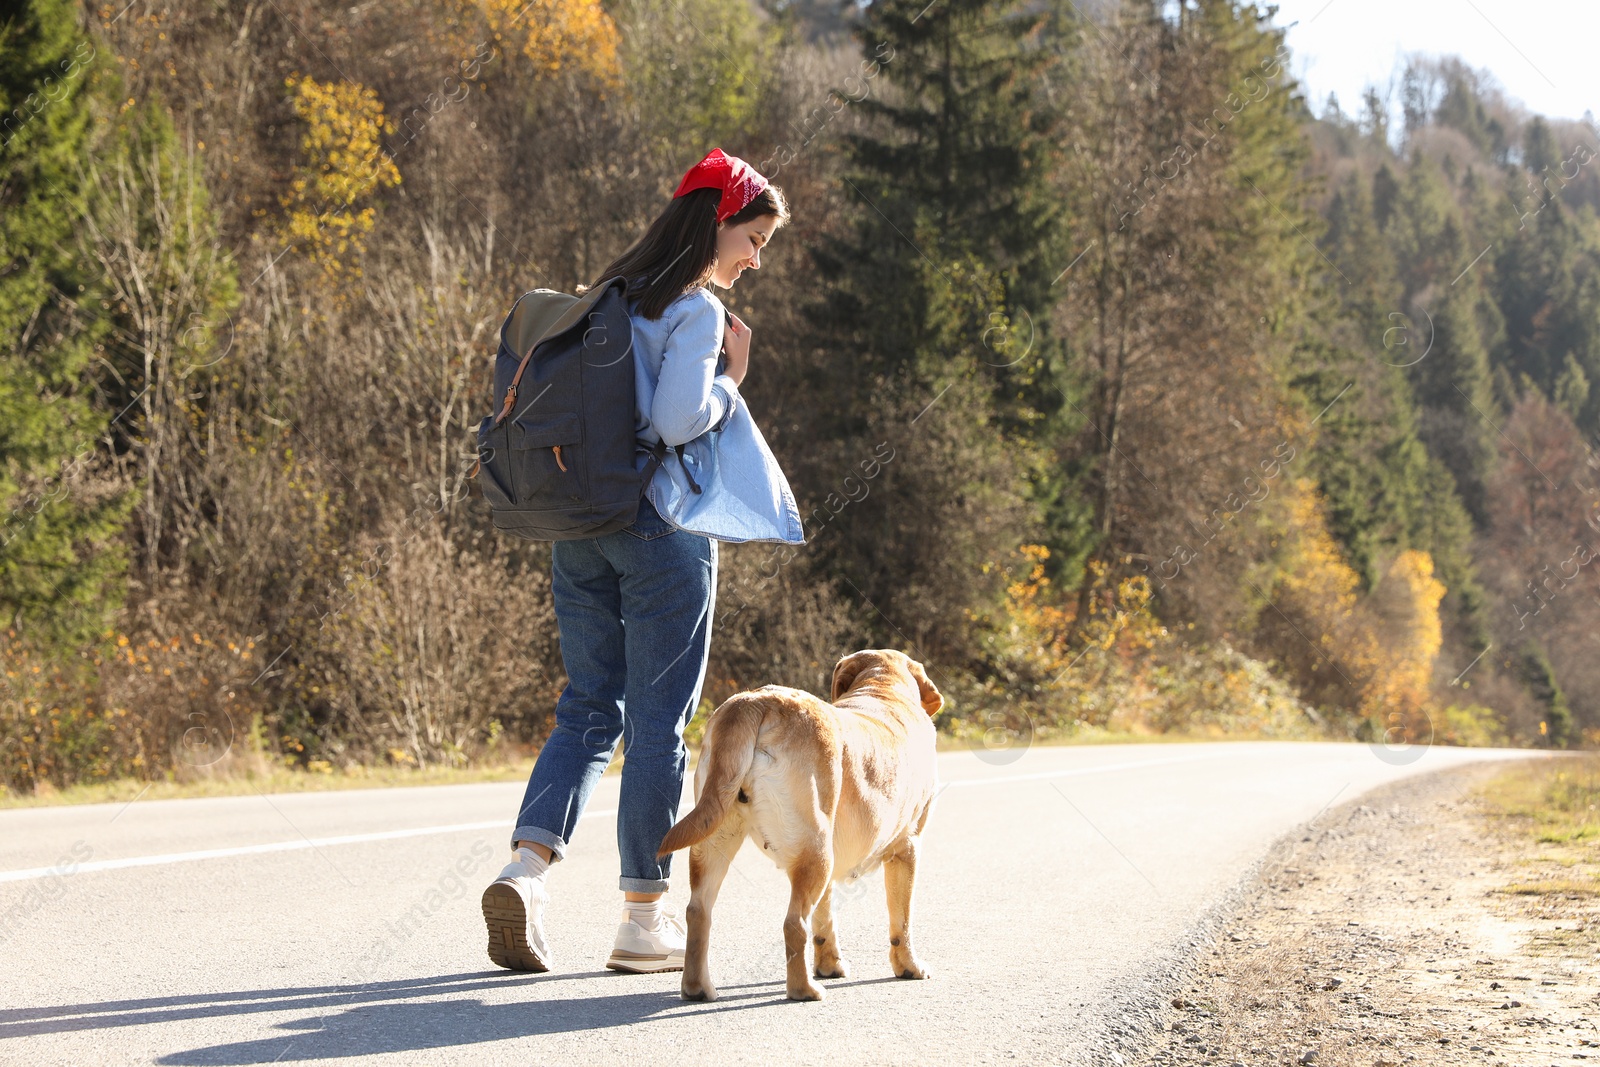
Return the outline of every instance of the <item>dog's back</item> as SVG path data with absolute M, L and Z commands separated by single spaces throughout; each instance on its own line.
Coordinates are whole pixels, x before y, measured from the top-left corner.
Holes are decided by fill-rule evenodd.
M 834 829 L 835 880 L 851 880 L 871 871 L 908 836 L 922 832 L 937 787 L 936 732 L 929 717 L 919 709 L 884 702 L 870 693 L 851 693 L 832 706 L 842 740 L 841 797 Z
M 781 865 L 824 841 L 837 804 L 842 753 L 831 707 L 810 694 L 780 686 L 766 686 L 759 690 L 734 695 L 717 708 L 708 723 L 696 774 L 696 804 L 668 833 L 659 849 L 663 855 L 695 844 L 716 833 L 753 837 Z
M 934 730 L 926 714 L 902 715 L 870 694 L 850 695 L 834 706 L 800 689 L 771 685 L 729 698 L 712 714 L 696 774 L 696 806 L 670 830 L 659 849 L 663 854 L 692 845 L 719 831 L 751 837 L 781 866 L 826 843 L 831 845 L 834 879 L 850 879 L 873 870 L 900 837 L 920 831 L 935 785 Z

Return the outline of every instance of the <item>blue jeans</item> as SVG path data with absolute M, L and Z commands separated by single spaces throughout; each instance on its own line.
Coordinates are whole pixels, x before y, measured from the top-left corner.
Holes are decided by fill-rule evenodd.
M 656 861 L 656 850 L 676 820 L 689 756 L 682 735 L 697 706 L 706 672 L 717 578 L 717 548 L 714 539 L 670 526 L 647 499 L 642 499 L 633 525 L 598 538 L 554 542 L 552 554 L 552 593 L 568 682 L 557 702 L 553 732 L 537 756 L 512 838 L 549 846 L 553 862 L 562 859 L 586 803 L 621 739 L 624 757 L 617 822 L 621 890 L 645 893 L 666 891 L 672 856 Z

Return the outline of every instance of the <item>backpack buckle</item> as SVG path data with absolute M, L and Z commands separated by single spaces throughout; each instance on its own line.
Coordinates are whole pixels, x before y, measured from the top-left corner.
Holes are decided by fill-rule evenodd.
M 674 446 L 667 446 L 659 438 L 650 449 L 658 465 L 664 465 L 666 453 L 670 451 L 677 456 L 680 466 L 693 492 L 700 494 L 702 490 L 695 480 L 683 458 L 681 448 Z

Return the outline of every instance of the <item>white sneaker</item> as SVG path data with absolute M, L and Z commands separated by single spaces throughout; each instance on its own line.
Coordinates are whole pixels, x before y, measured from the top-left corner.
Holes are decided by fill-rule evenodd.
M 538 883 L 523 872 L 522 864 L 514 862 L 504 869 L 499 878 L 484 891 L 482 908 L 488 931 L 488 955 L 496 965 L 520 971 L 543 972 L 549 971 L 551 956 L 542 927 L 543 910 L 550 899 L 541 879 Z
M 659 927 L 653 930 L 642 927 L 631 918 L 631 910 L 624 907 L 624 921 L 620 924 L 612 953 L 606 964 L 606 968 L 637 973 L 649 973 L 684 970 L 686 929 L 678 918 L 663 911 Z

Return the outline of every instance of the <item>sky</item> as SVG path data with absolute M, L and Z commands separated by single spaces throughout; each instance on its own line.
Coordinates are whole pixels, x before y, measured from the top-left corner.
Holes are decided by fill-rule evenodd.
M 1509 96 L 1537 114 L 1579 120 L 1588 109 L 1600 120 L 1600 0 L 1265 0 L 1278 5 L 1277 26 L 1288 26 L 1287 43 L 1293 53 L 1289 68 L 1305 87 L 1304 96 L 1315 114 L 1322 115 L 1328 92 L 1335 92 L 1347 116 L 1361 111 L 1364 86 L 1373 82 L 1382 94 L 1403 55 L 1416 52 L 1432 55 L 1458 55 L 1471 66 L 1490 70 Z M 1390 111 L 1399 116 L 1398 77 Z

